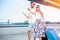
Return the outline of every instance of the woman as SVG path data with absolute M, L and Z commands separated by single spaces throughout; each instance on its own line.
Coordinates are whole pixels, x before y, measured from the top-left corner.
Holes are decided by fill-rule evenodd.
M 40 11 L 40 6 L 38 4 L 36 7 L 36 13 L 35 11 L 36 17 L 36 19 L 43 19 L 44 22 L 44 16 L 41 10 Z
M 44 29 L 45 29 L 43 21 L 44 19 L 43 14 L 40 9 L 40 6 L 38 4 L 36 7 L 35 17 L 36 15 L 36 21 L 34 27 L 34 40 L 36 40 L 36 36 L 37 38 L 38 36 L 39 40 L 42 40 L 42 37 L 45 37 L 45 34 Z

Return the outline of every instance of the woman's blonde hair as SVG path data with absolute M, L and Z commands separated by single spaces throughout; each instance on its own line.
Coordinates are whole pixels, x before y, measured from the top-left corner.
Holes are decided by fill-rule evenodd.
M 36 11 L 38 7 L 39 12 L 40 10 L 40 6 L 38 4 L 36 7 Z
M 37 5 L 36 8 L 37 8 L 41 6 Z

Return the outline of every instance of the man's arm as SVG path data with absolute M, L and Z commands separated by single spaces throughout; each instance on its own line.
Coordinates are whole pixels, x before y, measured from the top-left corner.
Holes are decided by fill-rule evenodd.
M 29 16 L 27 16 L 23 11 L 24 16 L 28 19 L 31 17 Z

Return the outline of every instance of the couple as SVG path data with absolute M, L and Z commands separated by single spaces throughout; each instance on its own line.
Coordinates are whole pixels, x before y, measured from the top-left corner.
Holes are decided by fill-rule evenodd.
M 33 33 L 34 34 L 34 40 L 36 40 L 36 37 L 38 37 L 39 38 L 39 40 L 42 40 L 42 37 L 45 37 L 44 35 L 46 34 L 44 33 L 44 29 L 43 30 L 39 28 L 44 28 L 41 26 L 42 25 L 41 23 L 42 23 L 41 19 L 43 19 L 44 20 L 44 16 L 43 16 L 43 13 L 41 12 L 40 7 L 39 5 L 35 6 L 35 3 L 33 2 L 30 3 L 30 8 L 27 8 L 28 11 L 29 11 L 29 15 L 25 17 L 29 19 L 28 40 L 31 40 L 31 31 L 32 31 L 32 28 L 35 31 Z M 36 27 L 38 27 L 36 28 Z M 37 25 L 37 26 L 36 26 Z M 39 29 L 39 30 L 38 29 Z M 38 31 L 37 31 L 38 30 Z

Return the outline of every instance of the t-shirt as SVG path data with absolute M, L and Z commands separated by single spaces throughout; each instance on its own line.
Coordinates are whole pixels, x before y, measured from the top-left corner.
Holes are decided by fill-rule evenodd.
M 41 14 L 38 12 L 36 12 L 36 19 L 42 19 Z
M 34 23 L 36 19 L 35 20 L 35 15 L 33 14 L 32 13 L 34 13 L 36 9 L 35 7 L 33 8 L 29 8 L 31 12 L 32 12 L 31 14 L 27 8 L 28 12 L 28 16 L 30 16 L 29 21 L 28 19 L 29 23 Z
M 43 21 L 43 19 L 40 13 L 41 12 L 36 12 L 35 20 L 36 19 L 41 19 L 42 23 Z

